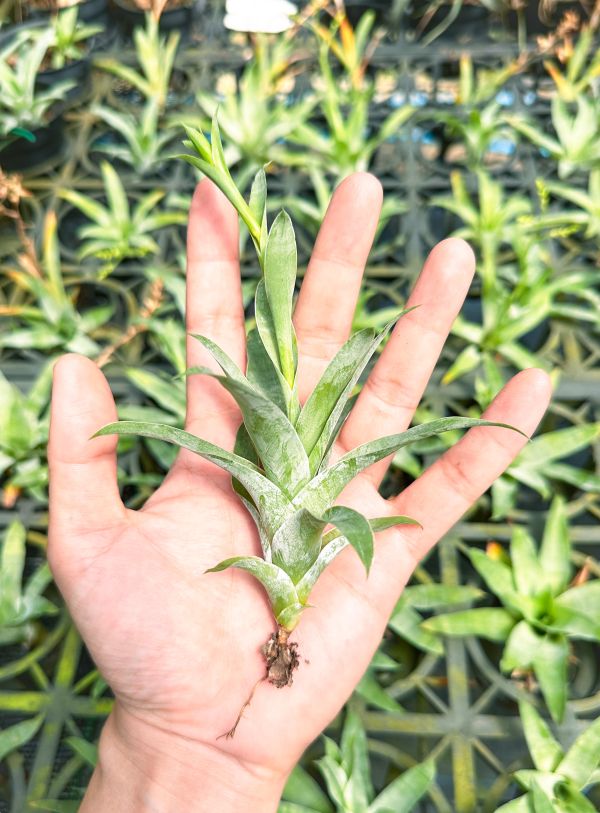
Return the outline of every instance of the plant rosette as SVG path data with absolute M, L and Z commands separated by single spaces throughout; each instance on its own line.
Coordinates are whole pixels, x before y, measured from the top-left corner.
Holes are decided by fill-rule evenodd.
M 297 263 L 295 235 L 290 217 L 283 209 L 268 228 L 266 175 L 263 168 L 256 173 L 248 202 L 236 187 L 225 160 L 218 125 L 214 117 L 210 141 L 201 132 L 187 128 L 186 146 L 195 152 L 181 156 L 215 183 L 238 211 L 253 240 L 262 273 L 255 295 L 255 325 L 247 335 L 247 367 L 246 374 L 207 336 L 193 336 L 210 352 L 219 371 L 202 367 L 188 368 L 187 375 L 206 375 L 215 379 L 237 402 L 242 419 L 233 453 L 170 425 L 132 421 L 115 422 L 98 430 L 97 435 L 135 435 L 168 441 L 197 454 L 232 474 L 234 489 L 255 522 L 263 556 L 236 556 L 217 563 L 206 572 L 218 573 L 232 567 L 251 573 L 263 586 L 271 605 L 276 628 L 262 648 L 266 666 L 265 679 L 279 688 L 291 685 L 299 660 L 296 643 L 288 640 L 309 604 L 311 589 L 330 562 L 349 545 L 356 551 L 368 574 L 374 555 L 374 532 L 405 524 L 420 524 L 407 516 L 366 517 L 353 508 L 335 503 L 346 486 L 365 468 L 412 443 L 447 431 L 491 424 L 480 419 L 442 418 L 363 445 L 333 461 L 329 459 L 349 408 L 351 396 L 364 370 L 396 319 L 378 333 L 370 329 L 358 331 L 341 348 L 304 404 L 299 401 L 297 385 L 297 345 L 292 319 Z
M 578 578 L 572 579 L 571 546 L 564 502 L 558 496 L 552 503 L 539 548 L 524 527 L 514 526 L 509 553 L 497 544 L 490 544 L 486 552 L 473 548 L 465 548 L 465 552 L 490 591 L 498 598 L 502 606 L 476 608 L 441 614 L 427 620 L 422 625 L 427 632 L 449 636 L 476 636 L 503 644 L 500 669 L 517 677 L 534 676 L 554 720 L 560 722 L 564 716 L 568 689 L 568 667 L 573 640 L 600 641 L 600 579 L 579 583 Z

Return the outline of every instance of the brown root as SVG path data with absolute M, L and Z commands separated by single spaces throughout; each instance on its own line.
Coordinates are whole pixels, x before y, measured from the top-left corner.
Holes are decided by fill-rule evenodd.
M 296 642 L 288 643 L 289 632 L 280 626 L 277 632 L 273 633 L 263 646 L 261 651 L 265 658 L 267 669 L 266 679 L 274 686 L 282 688 L 293 684 L 293 671 L 299 667 L 298 646 Z
M 220 735 L 216 739 L 224 738 L 229 739 L 233 738 L 244 712 L 251 702 L 255 692 L 260 683 L 267 681 L 278 688 L 282 688 L 292 685 L 293 679 L 293 672 L 299 667 L 298 646 L 296 642 L 288 643 L 289 631 L 279 626 L 277 631 L 273 633 L 261 648 L 266 664 L 266 674 L 257 681 L 247 699 L 242 706 L 235 722 L 231 729 Z

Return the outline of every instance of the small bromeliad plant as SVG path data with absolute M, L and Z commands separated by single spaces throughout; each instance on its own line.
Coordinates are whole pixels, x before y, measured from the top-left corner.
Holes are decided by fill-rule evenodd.
M 588 789 L 600 781 L 600 720 L 591 721 L 574 741 L 566 753 L 555 738 L 546 722 L 528 701 L 522 700 L 519 705 L 521 720 L 534 768 L 519 770 L 513 776 L 526 793 L 498 808 L 495 813 L 593 813 L 598 809 L 587 796 Z
M 312 587 L 329 563 L 348 545 L 354 548 L 368 572 L 374 556 L 373 532 L 416 521 L 400 515 L 369 519 L 350 507 L 334 504 L 346 485 L 366 468 L 412 442 L 450 430 L 490 424 L 480 419 L 444 418 L 365 444 L 330 462 L 333 446 L 349 410 L 349 402 L 361 375 L 391 326 L 377 334 L 368 328 L 355 333 L 339 351 L 304 404 L 300 403 L 297 387 L 297 346 L 292 320 L 294 290 L 297 271 L 296 243 L 291 218 L 283 210 L 267 228 L 267 189 L 264 169 L 257 173 L 247 202 L 234 184 L 225 161 L 218 126 L 214 118 L 210 141 L 199 131 L 187 129 L 189 140 L 184 143 L 197 154 L 181 156 L 214 182 L 234 205 L 247 227 L 256 248 L 262 273 L 255 295 L 255 327 L 248 332 L 246 375 L 208 336 L 194 336 L 208 350 L 220 368 L 220 374 L 208 368 L 192 367 L 186 373 L 207 375 L 217 380 L 237 401 L 243 420 L 233 453 L 173 426 L 125 420 L 102 427 L 96 435 L 139 435 L 168 441 L 192 451 L 232 474 L 234 487 L 256 524 L 262 547 L 262 556 L 236 556 L 216 564 L 209 572 L 217 572 L 233 567 L 249 572 L 260 581 L 270 600 L 277 628 L 262 649 L 267 665 L 266 680 L 278 687 L 289 686 L 298 663 L 297 644 L 287 641 L 307 606 Z
M 426 631 L 452 636 L 476 635 L 505 645 L 499 668 L 516 676 L 534 674 L 553 720 L 561 721 L 565 711 L 568 687 L 568 667 L 572 640 L 600 641 L 600 625 L 598 621 L 600 602 L 600 580 L 580 581 L 585 572 L 574 578 L 571 560 L 571 546 L 564 502 L 557 496 L 550 507 L 540 547 L 522 526 L 514 526 L 510 547 L 510 557 L 497 545 L 490 546 L 487 553 L 475 548 L 465 549 L 473 566 L 500 601 L 503 607 L 481 607 L 437 615 L 423 623 Z

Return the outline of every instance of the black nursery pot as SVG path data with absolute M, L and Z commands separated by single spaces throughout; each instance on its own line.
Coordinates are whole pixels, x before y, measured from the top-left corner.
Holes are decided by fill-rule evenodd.
M 378 26 L 384 24 L 387 20 L 391 7 L 392 0 L 371 0 L 371 2 L 361 2 L 358 0 L 346 0 L 345 4 L 346 16 L 353 27 L 356 27 L 364 13 L 371 11 L 375 13 L 375 22 Z
M 145 27 L 145 12 L 126 0 L 110 0 L 109 8 L 111 15 L 125 30 L 130 31 L 137 27 Z M 195 2 L 188 5 L 166 8 L 161 15 L 159 25 L 160 31 L 167 31 L 178 30 L 185 31 L 189 29 L 193 20 Z
M 82 0 L 77 4 L 78 10 L 78 20 L 87 23 L 95 22 L 101 19 L 106 15 L 107 9 L 107 0 Z M 47 17 L 58 12 L 65 10 L 67 7 L 62 8 L 42 9 L 31 9 L 26 12 L 27 19 L 32 20 L 47 19 Z
M 107 12 L 107 0 L 83 0 L 79 4 L 78 9 L 79 7 L 78 19 L 85 22 L 90 22 L 97 21 L 105 16 Z
M 43 71 L 39 73 L 36 79 L 36 87 L 42 89 L 50 88 L 60 83 L 68 81 L 73 83 L 73 87 L 65 94 L 65 100 L 71 102 L 79 98 L 87 93 L 90 87 L 91 65 L 90 57 L 87 56 L 79 60 L 67 64 L 62 68 Z
M 46 126 L 33 131 L 35 141 L 31 142 L 23 138 L 18 138 L 0 151 L 0 167 L 7 172 L 24 172 L 49 162 L 62 154 L 64 145 L 64 125 L 62 117 L 58 116 Z

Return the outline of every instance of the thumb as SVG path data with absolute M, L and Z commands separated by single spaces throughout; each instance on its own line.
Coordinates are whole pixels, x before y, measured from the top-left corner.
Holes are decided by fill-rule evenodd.
M 94 532 L 101 533 L 117 526 L 125 520 L 126 510 L 120 498 L 117 483 L 116 436 L 89 439 L 100 427 L 117 419 L 115 403 L 106 378 L 93 361 L 82 356 L 69 354 L 60 358 L 54 367 L 48 452 L 50 501 L 49 508 L 49 538 L 48 553 L 53 569 L 60 570 L 63 563 L 76 561 L 90 555 L 89 545 L 95 545 Z

